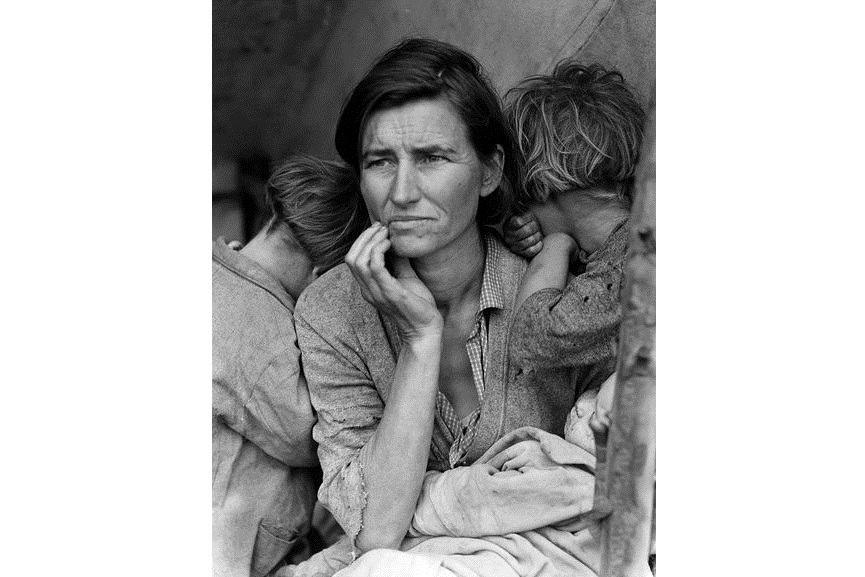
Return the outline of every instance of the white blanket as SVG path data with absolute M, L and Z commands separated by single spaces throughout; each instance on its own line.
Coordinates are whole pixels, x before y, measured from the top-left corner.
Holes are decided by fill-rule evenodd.
M 596 576 L 599 570 L 600 551 L 599 528 L 592 508 L 595 457 L 586 450 L 559 437 L 534 428 L 526 427 L 512 432 L 498 441 L 473 465 L 442 472 L 427 473 L 410 532 L 399 550 L 376 550 L 368 552 L 337 573 L 337 577 L 379 577 L 412 575 L 420 577 L 458 576 L 463 577 L 519 577 Z

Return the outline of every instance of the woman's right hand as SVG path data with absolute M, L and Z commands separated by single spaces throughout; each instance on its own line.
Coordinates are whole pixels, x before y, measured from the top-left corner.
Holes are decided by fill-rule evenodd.
M 363 232 L 354 243 L 346 256 L 345 261 L 360 286 L 363 297 L 395 322 L 403 338 L 409 341 L 431 336 L 438 338 L 442 335 L 443 320 L 430 291 L 417 276 L 406 257 L 395 257 L 393 261 L 394 275 L 385 267 L 385 254 L 391 245 L 386 227 L 375 221 L 372 226 Z

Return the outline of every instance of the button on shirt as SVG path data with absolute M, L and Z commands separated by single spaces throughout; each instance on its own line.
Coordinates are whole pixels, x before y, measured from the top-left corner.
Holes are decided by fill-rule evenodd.
M 462 419 L 458 418 L 450 402 L 440 390 L 437 394 L 436 408 L 453 440 L 449 454 L 449 461 L 451 468 L 460 465 L 465 458 L 468 449 L 474 439 L 484 399 L 485 355 L 488 344 L 488 310 L 492 308 L 502 309 L 504 305 L 504 293 L 499 270 L 501 248 L 490 235 L 484 235 L 486 255 L 479 305 L 473 329 L 466 341 L 466 348 L 470 362 L 473 378 L 479 401 L 479 405 L 473 412 Z

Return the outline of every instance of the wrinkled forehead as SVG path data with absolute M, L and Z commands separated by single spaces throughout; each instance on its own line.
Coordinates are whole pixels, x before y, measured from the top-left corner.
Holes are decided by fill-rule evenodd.
M 362 129 L 360 143 L 361 155 L 373 148 L 412 147 L 448 146 L 462 150 L 470 146 L 467 128 L 453 106 L 444 98 L 414 100 L 395 106 L 380 109 L 370 113 Z

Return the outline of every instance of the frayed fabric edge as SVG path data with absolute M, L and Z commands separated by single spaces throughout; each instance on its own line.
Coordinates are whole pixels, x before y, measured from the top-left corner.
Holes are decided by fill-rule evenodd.
M 368 500 L 368 494 L 365 482 L 365 472 L 363 462 L 362 454 L 363 449 L 358 451 L 354 460 L 358 468 L 358 472 L 360 483 L 360 497 L 361 503 L 359 515 L 359 521 L 356 528 L 354 528 L 349 536 L 350 537 L 352 564 L 356 561 L 359 556 L 359 551 L 357 545 L 357 539 L 364 525 L 364 514 Z

